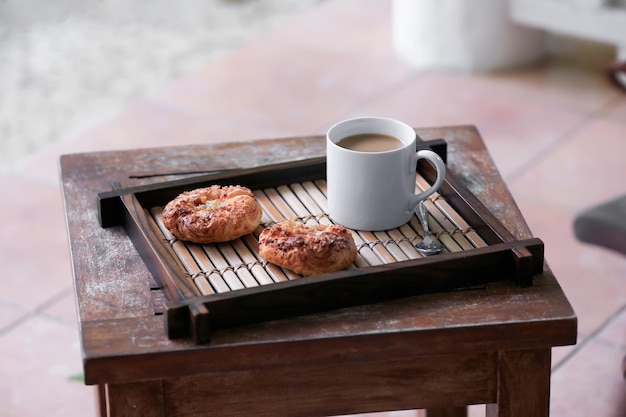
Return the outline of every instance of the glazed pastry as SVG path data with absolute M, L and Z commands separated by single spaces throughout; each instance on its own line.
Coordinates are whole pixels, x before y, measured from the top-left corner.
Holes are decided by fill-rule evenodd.
M 250 233 L 259 226 L 262 214 L 262 210 L 257 203 L 251 190 L 241 186 L 223 186 L 215 185 L 210 187 L 197 189 L 182 193 L 166 205 L 162 214 L 163 222 L 173 235 L 182 240 L 205 244 L 205 243 L 229 241 Z
M 263 230 L 259 237 L 259 255 L 268 261 L 286 268 L 303 275 L 315 275 L 337 271 L 345 269 L 357 258 L 357 248 L 350 232 L 342 226 L 336 225 L 306 225 L 300 222 L 289 220 L 275 224 Z

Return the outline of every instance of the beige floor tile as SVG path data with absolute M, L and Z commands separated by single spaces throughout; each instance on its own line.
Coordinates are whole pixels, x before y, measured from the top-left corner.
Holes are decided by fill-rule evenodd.
M 621 94 L 619 90 L 611 84 L 603 69 L 595 67 L 585 67 L 557 57 L 549 60 L 541 65 L 517 71 L 511 71 L 490 76 L 487 81 L 494 86 L 515 96 L 519 100 L 528 100 L 541 103 L 546 106 L 552 107 L 587 115 L 592 115 L 600 111 L 613 99 Z
M 323 133 L 331 123 L 363 102 L 374 98 L 378 93 L 405 78 L 410 71 L 393 60 L 372 59 L 368 54 L 355 56 L 312 50 L 262 39 L 232 54 L 222 61 L 171 86 L 162 93 L 156 95 L 155 99 L 192 111 L 209 114 L 231 122 L 263 127 L 277 126 L 306 134 Z
M 600 339 L 611 343 L 620 348 L 626 349 L 626 307 L 613 317 L 607 325 L 597 336 Z M 624 279 L 626 279 L 625 275 Z
M 271 30 L 266 36 L 269 41 L 297 46 L 301 48 L 352 56 L 361 56 L 366 55 L 376 59 L 400 63 L 396 57 L 392 47 L 391 13 L 392 3 L 387 0 L 370 0 L 365 8 L 361 0 L 323 1 L 318 6 L 289 20 L 282 25 Z
M 61 320 L 67 325 L 74 327 L 78 330 L 78 323 L 76 305 L 74 294 L 73 286 L 69 285 L 66 290 L 59 293 L 56 297 L 41 308 L 41 313 L 48 317 Z
M 572 134 L 562 145 L 540 159 L 511 184 L 517 195 L 522 194 L 528 198 L 543 201 L 553 205 L 567 207 L 571 210 L 581 210 L 626 193 L 624 181 L 626 170 L 624 159 L 626 152 L 626 125 L 599 120 L 591 121 Z
M 0 337 L 7 329 L 25 319 L 30 314 L 30 310 L 23 306 L 14 304 L 15 303 L 4 301 L 0 301 Z
M 71 285 L 71 272 L 65 223 L 60 191 L 55 187 L 24 179 L 18 176 L 0 176 L 0 183 L 5 197 L 0 209 L 0 237 L 5 244 L 0 252 L 0 263 L 3 273 L 3 288 L 0 298 L 33 309 L 52 298 Z
M 625 352 L 621 349 L 617 349 L 597 343 L 589 343 L 580 351 L 564 366 L 553 373 L 551 393 L 551 417 L 594 416 L 614 417 L 623 416 L 626 412 L 626 385 L 621 374 L 620 364 Z
M 34 416 L 66 417 L 71 416 L 95 416 L 95 397 L 94 388 L 85 386 L 82 381 L 75 380 L 82 375 L 81 357 L 77 331 L 54 320 L 39 317 L 35 317 L 0 337 L 0 356 L 4 359 L 0 371 L 0 415 L 9 417 Z
M 585 116 L 547 106 L 535 101 L 520 100 L 500 87 L 485 82 L 482 77 L 436 73 L 428 73 L 415 76 L 400 88 L 372 104 L 359 108 L 360 112 L 398 118 L 416 127 L 468 124 L 477 126 L 501 172 L 505 177 L 524 167 L 560 140 L 566 134 L 581 123 Z
M 626 124 L 626 92 L 617 97 L 608 104 L 602 116 L 606 119 L 617 123 Z

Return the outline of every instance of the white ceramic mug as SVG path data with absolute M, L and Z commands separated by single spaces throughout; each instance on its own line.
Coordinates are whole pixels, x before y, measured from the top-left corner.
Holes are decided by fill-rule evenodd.
M 416 206 L 439 189 L 445 178 L 446 167 L 442 159 L 435 153 L 429 150 L 416 151 L 416 134 L 413 128 L 402 122 L 393 119 L 378 117 L 361 117 L 338 122 L 327 131 L 327 198 L 330 218 L 335 222 L 351 229 L 372 231 L 393 229 L 401 226 L 409 221 L 413 214 Z M 398 138 L 403 144 L 400 148 L 386 151 L 368 152 L 351 150 L 338 145 L 339 141 L 347 137 L 360 134 L 382 134 Z M 415 195 L 417 161 L 422 158 L 430 161 L 436 167 L 437 175 L 435 183 L 428 189 Z

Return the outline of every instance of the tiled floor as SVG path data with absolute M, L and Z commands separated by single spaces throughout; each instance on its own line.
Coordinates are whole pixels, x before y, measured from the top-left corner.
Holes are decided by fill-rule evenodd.
M 535 235 L 546 241 L 546 257 L 579 316 L 579 340 L 577 346 L 553 349 L 552 416 L 620 416 L 626 414 L 626 384 L 619 368 L 626 351 L 626 257 L 577 242 L 572 232 L 572 219 L 581 209 L 626 192 L 626 94 L 608 83 L 602 69 L 611 57 L 610 48 L 595 54 L 596 63 L 576 54 L 556 55 L 532 68 L 493 75 L 475 76 L 413 70 L 394 57 L 391 46 L 389 1 L 327 0 L 211 65 L 122 110 L 114 119 L 65 143 L 33 156 L 14 172 L 0 177 L 4 198 L 0 207 L 2 288 L 0 298 L 0 416 L 95 416 L 93 389 L 80 383 L 81 363 L 78 330 L 74 310 L 71 273 L 57 168 L 58 156 L 62 153 L 109 149 L 227 141 L 321 133 L 334 121 L 353 115 L 373 114 L 397 117 L 415 126 L 476 124 Z M 417 416 L 419 411 L 384 413 L 388 416 Z M 474 406 L 471 415 L 480 415 L 483 409 Z

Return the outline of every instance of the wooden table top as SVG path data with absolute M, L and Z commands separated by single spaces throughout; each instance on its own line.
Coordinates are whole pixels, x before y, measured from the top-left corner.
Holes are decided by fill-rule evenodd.
M 574 311 L 547 264 L 543 274 L 535 276 L 532 287 L 520 288 L 509 281 L 490 283 L 486 288 L 422 295 L 294 318 L 220 330 L 213 335 L 210 344 L 198 346 L 188 339 L 167 339 L 164 315 L 154 314 L 164 295 L 154 288 L 154 280 L 122 227 L 101 228 L 98 221 L 96 193 L 110 190 L 112 183 L 119 182 L 131 186 L 172 179 L 157 174 L 251 167 L 325 155 L 325 139 L 318 136 L 206 145 L 183 146 L 65 155 L 61 157 L 61 173 L 72 259 L 84 362 L 86 384 L 119 383 L 206 373 L 280 366 L 295 366 L 306 363 L 339 364 L 346 360 L 364 361 L 472 352 L 535 349 L 576 343 L 577 321 Z M 448 168 L 453 175 L 480 199 L 517 239 L 533 237 L 510 193 L 499 174 L 477 130 L 472 125 L 416 129 L 424 140 L 443 138 L 448 143 Z

